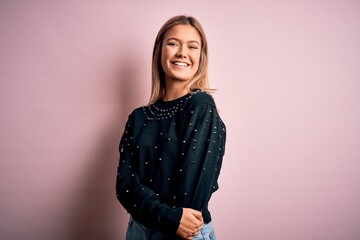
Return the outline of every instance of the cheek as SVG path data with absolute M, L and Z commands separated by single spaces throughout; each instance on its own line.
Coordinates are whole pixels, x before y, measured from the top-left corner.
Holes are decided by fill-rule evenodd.
M 198 68 L 200 61 L 200 54 L 199 54 L 195 56 L 194 56 L 193 60 L 194 58 L 194 64 L 196 67 L 197 68 Z
M 171 51 L 170 51 L 167 49 L 163 49 L 161 53 L 161 61 L 162 63 L 166 63 L 171 57 Z
M 167 64 L 166 63 L 168 58 L 166 52 L 167 51 L 162 50 L 161 55 L 161 63 L 163 70 L 165 68 Z

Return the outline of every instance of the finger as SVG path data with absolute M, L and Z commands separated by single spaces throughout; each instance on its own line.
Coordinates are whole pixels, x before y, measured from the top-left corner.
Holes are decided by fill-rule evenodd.
M 203 224 L 202 222 L 198 221 L 194 223 L 194 228 L 195 226 L 196 231 L 198 231 L 202 228 Z
M 203 222 L 203 218 L 202 213 L 198 211 L 194 211 L 193 214 L 199 221 Z
M 202 227 L 204 223 L 202 219 L 200 219 L 196 218 L 194 221 L 195 224 L 197 228 L 201 228 Z
M 202 227 L 202 225 L 198 226 L 200 227 L 196 227 L 195 232 L 198 233 L 201 231 Z

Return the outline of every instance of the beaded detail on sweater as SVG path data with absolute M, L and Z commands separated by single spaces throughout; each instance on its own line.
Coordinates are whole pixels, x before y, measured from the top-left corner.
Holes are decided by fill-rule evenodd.
M 196 94 L 201 91 L 200 90 L 196 90 L 180 98 L 181 99 L 174 100 L 174 104 L 166 108 L 163 108 L 156 106 L 156 103 L 150 105 L 144 106 L 142 108 L 145 115 L 148 120 L 160 120 L 172 118 L 177 112 L 182 111 L 184 106 L 188 101 L 190 99 Z

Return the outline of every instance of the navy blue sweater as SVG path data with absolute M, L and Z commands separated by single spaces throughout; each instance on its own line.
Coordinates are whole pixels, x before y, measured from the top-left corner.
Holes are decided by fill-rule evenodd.
M 158 229 L 165 233 L 174 235 L 180 223 L 183 207 L 192 208 L 203 212 L 204 223 L 211 222 L 211 215 L 208 209 L 208 203 L 213 192 L 218 189 L 218 179 L 225 149 L 226 132 L 224 124 L 218 114 L 212 96 L 205 92 L 195 91 L 172 101 L 164 101 L 160 100 L 153 104 L 135 109 L 129 116 L 119 147 L 120 157 L 116 185 L 116 196 L 123 206 L 135 220 L 148 227 Z

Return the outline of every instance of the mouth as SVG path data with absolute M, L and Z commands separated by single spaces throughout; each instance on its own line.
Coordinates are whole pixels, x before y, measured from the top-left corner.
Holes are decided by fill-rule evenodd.
M 185 62 L 173 61 L 171 63 L 174 65 L 181 67 L 187 67 L 191 65 Z

